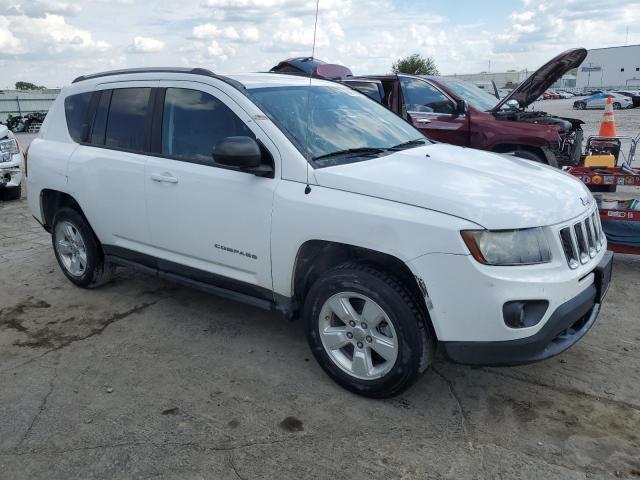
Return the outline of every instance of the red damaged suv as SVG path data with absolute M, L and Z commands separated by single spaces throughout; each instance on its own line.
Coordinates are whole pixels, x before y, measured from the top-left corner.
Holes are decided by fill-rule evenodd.
M 411 123 L 428 137 L 437 141 L 497 152 L 508 153 L 554 166 L 575 165 L 580 159 L 583 134 L 581 126 L 584 122 L 576 119 L 558 117 L 539 111 L 526 110 L 530 105 L 564 74 L 582 63 L 588 53 L 582 48 L 567 50 L 544 65 L 526 79 L 506 97 L 500 100 L 469 82 L 452 78 L 398 74 L 349 76 L 350 71 L 343 67 L 347 74 L 338 80 L 382 103 Z M 316 59 L 289 59 L 277 65 L 270 71 L 305 75 L 322 76 L 323 68 L 333 74 L 338 70 Z

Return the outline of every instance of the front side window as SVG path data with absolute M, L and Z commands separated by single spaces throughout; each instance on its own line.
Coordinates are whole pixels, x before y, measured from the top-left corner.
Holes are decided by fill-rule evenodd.
M 426 82 L 420 79 L 407 77 L 400 77 L 405 106 L 407 112 L 424 113 L 432 113 L 455 114 L 455 107 L 452 101 L 441 92 Z
M 87 121 L 87 113 L 92 94 L 92 91 L 80 94 L 72 95 L 66 98 L 64 103 L 65 107 L 65 114 L 69 133 L 72 139 L 77 142 L 81 142 L 85 140 L 83 137 L 86 133 Z
M 104 144 L 108 147 L 137 151 L 142 151 L 144 147 L 145 126 L 151 88 L 123 88 L 113 90 L 106 127 Z
M 404 120 L 380 104 L 345 86 L 320 84 L 308 86 L 295 85 L 272 87 L 262 87 L 249 90 L 251 96 L 254 101 L 290 139 L 302 154 L 313 159 L 315 167 L 322 167 L 362 160 L 372 157 L 348 157 L 350 153 L 366 153 L 363 149 L 380 150 L 380 153 L 410 142 L 413 147 L 428 142 L 422 134 Z M 343 156 L 334 156 L 339 152 L 345 152 Z M 356 148 L 358 152 L 348 151 Z
M 255 139 L 255 135 L 233 111 L 218 99 L 207 93 L 198 90 L 175 88 L 167 88 L 165 98 L 162 125 L 162 154 L 182 160 L 198 163 L 213 164 L 212 153 L 214 145 L 224 138 L 234 136 L 248 136 Z
M 499 100 L 493 95 L 471 83 L 463 80 L 455 79 L 451 79 L 439 77 L 437 81 L 443 85 L 443 87 L 465 101 L 476 109 L 484 111 L 490 111 L 498 104 Z

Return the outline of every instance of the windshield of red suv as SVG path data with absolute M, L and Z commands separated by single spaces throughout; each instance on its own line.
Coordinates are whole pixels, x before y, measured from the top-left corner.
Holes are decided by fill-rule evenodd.
M 475 108 L 484 111 L 490 111 L 496 106 L 499 101 L 496 97 L 488 93 L 472 83 L 461 80 L 438 77 L 437 82 L 442 84 L 443 86 Z
M 314 85 L 310 86 L 282 86 L 249 89 L 250 95 L 254 101 L 288 137 L 305 157 L 312 159 L 315 167 L 323 167 L 365 160 L 394 152 L 398 150 L 419 146 L 429 142 L 422 134 L 408 123 L 378 103 L 358 92 L 339 85 Z

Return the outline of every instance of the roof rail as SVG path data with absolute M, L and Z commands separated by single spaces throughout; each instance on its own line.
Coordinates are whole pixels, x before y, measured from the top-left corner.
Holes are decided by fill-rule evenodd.
M 221 78 L 208 69 L 200 68 L 167 67 L 149 67 L 147 68 L 132 68 L 115 70 L 80 76 L 74 79 L 72 83 L 80 82 L 86 80 L 109 76 L 125 74 L 148 73 L 184 73 L 208 76 L 216 78 Z

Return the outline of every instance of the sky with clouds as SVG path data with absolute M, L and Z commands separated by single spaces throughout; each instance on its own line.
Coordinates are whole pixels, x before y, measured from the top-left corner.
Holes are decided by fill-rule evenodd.
M 313 35 L 315 0 L 32 0 L 0 0 L 0 88 L 22 80 L 53 87 L 67 85 L 76 75 L 115 68 L 149 66 L 200 66 L 224 73 L 266 70 L 282 59 L 292 56 L 310 55 Z M 386 73 L 395 59 L 415 52 L 434 57 L 441 72 L 446 74 L 491 71 L 535 68 L 565 49 L 576 46 L 591 48 L 640 43 L 640 2 L 619 0 L 458 0 L 320 0 L 316 52 L 316 58 L 349 66 L 356 74 Z

